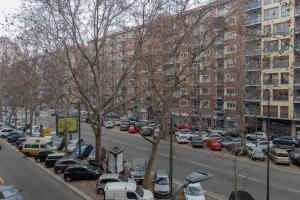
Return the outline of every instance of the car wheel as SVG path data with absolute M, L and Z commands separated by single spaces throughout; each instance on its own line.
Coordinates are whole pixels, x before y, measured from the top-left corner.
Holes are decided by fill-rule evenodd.
M 102 195 L 104 195 L 104 190 L 100 188 L 101 189 L 97 189 L 97 194 Z
M 37 157 L 36 162 L 40 163 L 42 161 L 40 160 L 42 159 L 38 158 Z
M 62 174 L 63 172 L 63 170 L 62 169 L 58 169 L 57 172 L 58 174 Z
M 66 182 L 71 182 L 72 181 L 71 178 L 72 177 L 66 176 L 65 179 Z

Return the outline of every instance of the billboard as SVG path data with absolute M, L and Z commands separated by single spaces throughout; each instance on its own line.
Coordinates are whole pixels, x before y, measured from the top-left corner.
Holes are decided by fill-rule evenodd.
M 71 133 L 76 133 L 78 129 L 78 121 L 76 116 L 69 116 L 67 121 L 68 125 L 68 132 Z M 65 121 L 64 117 L 60 116 L 59 115 L 57 122 L 58 133 L 64 133 L 65 125 Z

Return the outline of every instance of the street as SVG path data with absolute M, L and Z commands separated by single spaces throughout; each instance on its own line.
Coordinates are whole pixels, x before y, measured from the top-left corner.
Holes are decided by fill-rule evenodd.
M 234 188 L 233 180 L 234 180 L 233 162 L 232 158 L 228 158 L 215 155 L 213 152 L 206 152 L 193 149 L 189 149 L 176 145 L 174 149 L 174 177 L 176 182 L 181 182 L 188 173 L 195 171 L 204 171 L 213 175 L 213 177 L 203 183 L 204 189 L 228 198 L 229 194 Z M 266 166 L 252 161 L 243 160 L 237 159 L 238 177 L 238 188 L 250 192 L 256 200 L 261 200 L 265 199 L 266 193 Z M 300 171 L 298 172 L 291 171 L 274 167 L 270 167 L 270 199 L 275 200 L 295 200 L 300 199 L 300 191 L 299 187 L 300 177 Z M 129 161 L 137 157 L 148 157 L 150 150 L 150 144 L 141 137 L 137 135 L 132 135 L 126 132 L 119 132 L 118 129 L 104 129 L 103 140 L 103 144 L 107 147 L 118 146 L 125 149 L 125 160 Z M 155 163 L 155 168 L 163 168 L 168 170 L 169 166 L 169 145 L 163 142 L 160 145 Z M 89 124 L 82 123 L 82 135 L 86 143 L 94 144 L 94 138 L 93 133 Z M 40 120 L 44 125 L 54 127 L 54 118 L 47 117 Z
M 77 195 L 72 191 L 42 170 L 28 159 L 14 150 L 4 142 L 0 141 L 2 145 L 2 150 L 0 150 L 0 177 L 4 182 L 6 184 L 11 184 L 15 185 L 18 189 L 22 189 L 22 192 L 27 200 L 82 200 L 82 198 Z

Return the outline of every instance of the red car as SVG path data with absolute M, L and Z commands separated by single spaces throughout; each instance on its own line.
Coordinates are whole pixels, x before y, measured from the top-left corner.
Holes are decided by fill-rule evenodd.
M 191 129 L 190 125 L 185 123 L 177 125 L 177 129 Z
M 130 125 L 128 129 L 128 133 L 133 133 L 131 134 L 137 133 L 137 131 L 135 127 L 136 126 Z
M 207 147 L 211 149 L 212 150 L 221 150 L 222 149 L 222 145 L 219 140 L 215 139 L 210 139 L 212 140 L 208 140 L 207 143 Z

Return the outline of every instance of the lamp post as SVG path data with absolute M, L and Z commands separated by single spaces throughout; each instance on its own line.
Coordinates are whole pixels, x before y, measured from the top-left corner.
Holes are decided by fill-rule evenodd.
M 269 181 L 270 165 L 269 153 L 270 147 L 269 143 L 270 133 L 270 89 L 266 90 L 268 91 L 268 106 L 267 113 L 268 111 L 267 116 L 268 117 L 267 120 L 268 120 L 267 123 L 267 190 L 266 199 L 269 200 Z

